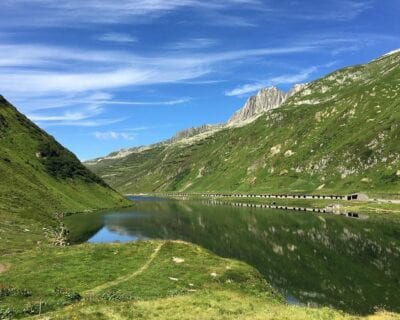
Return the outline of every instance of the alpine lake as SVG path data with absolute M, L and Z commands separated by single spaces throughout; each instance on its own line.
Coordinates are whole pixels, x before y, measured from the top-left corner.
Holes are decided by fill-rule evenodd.
M 70 231 L 70 238 L 75 243 L 89 242 L 94 243 L 139 241 L 151 239 L 182 240 L 199 245 L 222 257 L 231 258 L 243 261 L 254 267 L 279 291 L 284 295 L 289 303 L 313 306 L 329 306 L 349 313 L 362 315 L 371 314 L 380 308 L 400 313 L 400 225 L 385 219 L 372 218 L 363 220 L 325 214 L 304 213 L 265 209 L 233 207 L 228 205 L 215 205 L 198 200 L 173 200 L 150 197 L 131 197 L 134 202 L 132 207 L 123 209 L 93 213 L 77 214 L 67 217 L 66 224 Z

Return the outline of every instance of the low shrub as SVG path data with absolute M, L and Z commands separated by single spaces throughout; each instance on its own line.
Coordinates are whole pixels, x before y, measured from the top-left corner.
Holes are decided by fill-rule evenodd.
M 57 287 L 54 291 L 56 295 L 56 296 L 65 298 L 67 300 L 70 302 L 77 302 L 81 300 L 82 298 L 82 297 L 79 293 L 68 290 L 68 289 Z
M 0 299 L 6 297 L 23 297 L 23 298 L 32 296 L 32 294 L 29 290 L 25 289 L 21 289 L 13 287 L 3 286 L 5 285 L 0 285 Z

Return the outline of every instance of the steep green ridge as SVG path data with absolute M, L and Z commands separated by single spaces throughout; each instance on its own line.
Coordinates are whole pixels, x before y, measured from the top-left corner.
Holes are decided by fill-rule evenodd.
M 84 167 L 72 153 L 64 148 L 52 137 L 47 134 L 19 112 L 0 95 L 0 236 L 4 245 L 10 247 L 7 243 L 13 236 L 21 236 L 25 233 L 37 230 L 42 225 L 53 225 L 56 212 L 72 212 L 90 209 L 120 206 L 129 203 L 99 178 Z M 28 234 L 29 242 L 36 238 L 34 234 Z M 3 246 L 0 244 L 0 253 Z
M 261 116 L 255 121 L 241 127 L 228 127 L 202 139 L 194 139 L 181 142 L 161 144 L 120 157 L 98 159 L 87 163 L 89 168 L 104 178 L 111 186 L 124 193 L 167 191 L 202 191 L 281 192 L 302 193 L 306 192 L 331 193 L 342 193 L 363 191 L 372 194 L 383 194 L 398 197 L 400 192 L 400 51 L 372 61 L 367 64 L 342 69 L 307 85 L 278 108 Z

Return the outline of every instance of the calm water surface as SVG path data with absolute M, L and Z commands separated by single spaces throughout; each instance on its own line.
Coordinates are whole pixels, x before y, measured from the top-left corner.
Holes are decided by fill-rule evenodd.
M 120 210 L 70 216 L 67 221 L 73 240 L 77 242 L 123 242 L 150 239 L 166 239 L 183 240 L 198 244 L 221 256 L 242 260 L 258 269 L 271 284 L 285 295 L 290 303 L 331 306 L 351 313 L 364 314 L 373 313 L 377 307 L 400 312 L 400 225 L 383 220 L 369 219 L 364 221 L 340 217 L 272 210 L 215 206 L 198 201 L 178 201 L 153 198 L 134 198 L 135 204 L 132 208 Z

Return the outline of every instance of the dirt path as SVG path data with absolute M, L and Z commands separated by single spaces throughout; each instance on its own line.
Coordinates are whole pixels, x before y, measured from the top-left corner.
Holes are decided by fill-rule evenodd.
M 396 204 L 400 204 L 400 200 L 396 200 L 380 199 L 373 199 L 374 202 L 389 203 Z
M 84 295 L 88 296 L 97 294 L 99 292 L 110 287 L 120 284 L 120 283 L 128 281 L 141 274 L 148 269 L 149 266 L 152 262 L 158 255 L 164 243 L 160 243 L 157 247 L 143 266 L 133 273 L 125 276 L 120 277 L 112 281 L 110 281 L 94 288 L 86 291 L 85 290 Z

